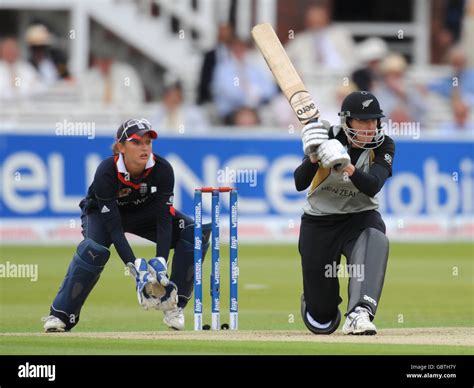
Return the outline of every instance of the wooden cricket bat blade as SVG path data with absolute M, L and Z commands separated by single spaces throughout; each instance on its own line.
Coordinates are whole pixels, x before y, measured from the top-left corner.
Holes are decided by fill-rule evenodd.
M 301 123 L 305 124 L 312 120 L 317 120 L 319 116 L 319 112 L 312 98 L 290 60 L 285 50 L 270 23 L 263 23 L 254 26 L 251 32 L 254 40 L 257 45 L 280 88 L 288 100 L 293 110 Z

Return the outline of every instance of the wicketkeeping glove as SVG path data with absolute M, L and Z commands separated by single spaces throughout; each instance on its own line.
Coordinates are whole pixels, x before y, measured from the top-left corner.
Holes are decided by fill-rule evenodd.
M 164 257 L 152 258 L 147 264 L 146 259 L 136 259 L 134 264 L 130 263 L 127 264 L 131 274 L 135 277 L 138 301 L 141 306 L 146 310 L 150 308 L 166 311 L 177 308 L 178 299 L 177 286 L 167 278 L 167 265 Z
M 157 257 L 149 260 L 148 264 L 149 272 L 156 281 L 152 283 L 149 291 L 152 297 L 156 298 L 157 302 L 154 307 L 156 309 L 166 311 L 177 308 L 178 298 L 178 290 L 176 284 L 169 280 L 167 273 L 167 263 L 163 257 Z
M 348 165 L 350 164 L 350 158 L 344 146 L 336 139 L 332 139 L 326 141 L 319 146 L 316 151 L 317 158 L 318 158 L 324 168 L 336 168 L 339 172 Z
M 139 259 L 136 259 L 134 264 L 128 262 L 127 266 L 130 272 L 134 278 L 136 283 L 136 288 L 138 301 L 141 306 L 146 310 L 150 308 L 155 308 L 156 302 L 152 296 L 148 292 L 151 288 L 151 284 L 156 281 L 148 271 L 148 264 L 146 260 L 142 258 Z

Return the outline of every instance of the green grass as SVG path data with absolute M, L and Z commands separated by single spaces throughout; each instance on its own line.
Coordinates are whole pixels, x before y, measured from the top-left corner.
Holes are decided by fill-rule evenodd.
M 201 341 L 197 340 L 185 341 L 166 340 L 156 341 L 122 339 L 115 341 L 108 339 L 72 338 L 54 338 L 49 337 L 3 337 L 0 346 L 1 354 L 18 355 L 24 354 L 47 355 L 87 355 L 91 353 L 105 355 L 125 354 L 136 355 L 217 355 L 221 354 L 244 355 L 322 355 L 341 354 L 364 355 L 384 354 L 401 355 L 474 355 L 474 351 L 467 347 L 422 345 L 418 346 L 408 345 L 390 345 L 389 351 L 379 344 L 329 343 L 281 342 L 233 341 Z
M 473 244 L 392 244 L 385 285 L 376 320 L 378 329 L 390 328 L 474 326 Z M 194 354 L 198 353 L 215 354 L 457 354 L 473 353 L 471 347 L 361 344 L 254 342 L 164 340 L 157 343 L 146 341 L 76 338 L 26 337 L 0 337 L 0 354 Z M 241 245 L 239 255 L 240 276 L 239 293 L 239 327 L 243 330 L 305 330 L 299 315 L 299 299 L 302 289 L 300 260 L 295 245 L 261 246 Z M 43 329 L 39 318 L 48 314 L 50 304 L 57 292 L 73 253 L 74 247 L 32 247 L 4 246 L 0 249 L 0 262 L 39 264 L 39 278 L 37 282 L 18 278 L 1 278 L 0 283 L 0 332 L 39 332 Z M 125 275 L 124 266 L 114 252 L 100 279 L 81 312 L 81 320 L 74 332 L 117 331 L 166 331 L 160 312 L 142 310 L 137 303 L 133 280 Z M 223 256 L 221 261 L 222 295 L 221 300 L 222 322 L 228 322 L 228 264 L 226 247 L 222 247 Z M 347 305 L 347 279 L 341 279 L 342 311 Z M 153 253 L 153 247 L 136 247 L 136 254 L 150 257 Z M 204 300 L 206 315 L 205 322 L 210 322 L 209 294 L 205 292 Z M 186 311 L 187 327 L 192 328 L 192 300 Z M 205 270 L 204 279 L 209 279 L 209 274 Z M 209 269 L 209 262 L 204 269 Z

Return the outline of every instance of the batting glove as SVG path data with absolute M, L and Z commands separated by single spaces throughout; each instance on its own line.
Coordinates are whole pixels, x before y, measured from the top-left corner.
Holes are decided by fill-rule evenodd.
M 345 147 L 336 139 L 332 139 L 326 141 L 319 146 L 316 151 L 317 158 L 318 158 L 324 168 L 334 168 L 338 171 L 340 171 L 346 167 L 350 162 L 350 158 Z
M 328 132 L 330 128 L 330 123 L 324 120 L 316 122 L 312 122 L 304 126 L 302 130 L 302 135 L 303 151 L 305 155 L 310 155 L 315 153 L 316 148 L 324 142 L 328 140 Z

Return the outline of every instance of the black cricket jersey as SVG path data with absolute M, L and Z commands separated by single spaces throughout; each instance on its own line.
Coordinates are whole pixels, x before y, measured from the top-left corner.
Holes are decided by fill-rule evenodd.
M 88 210 L 97 209 L 100 213 L 117 251 L 124 263 L 136 260 L 133 252 L 124 234 L 123 226 L 127 218 L 136 218 L 137 213 L 143 214 L 147 219 L 151 216 L 156 218 L 157 246 L 157 255 L 168 259 L 169 251 L 171 245 L 172 225 L 172 217 L 175 211 L 173 207 L 174 175 L 173 169 L 168 161 L 156 154 L 151 154 L 141 178 L 133 179 L 126 169 L 122 154 L 106 158 L 101 162 L 96 171 L 93 182 L 90 186 L 86 198 Z

